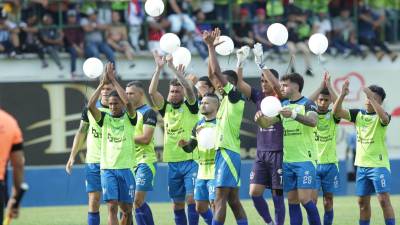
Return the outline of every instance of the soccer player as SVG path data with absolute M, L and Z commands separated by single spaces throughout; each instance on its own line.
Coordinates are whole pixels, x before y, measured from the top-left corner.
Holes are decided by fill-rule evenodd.
M 136 189 L 134 201 L 136 221 L 138 225 L 154 225 L 153 215 L 151 209 L 145 201 L 146 193 L 153 190 L 154 179 L 156 171 L 156 165 L 157 159 L 154 147 L 154 132 L 157 122 L 157 114 L 152 108 L 145 103 L 145 90 L 143 84 L 139 81 L 132 81 L 126 85 L 126 93 L 130 102 L 137 111 L 137 123 L 135 133 L 136 160 L 138 164 L 135 170 Z
M 203 76 L 201 77 L 200 77 L 195 85 L 195 86 L 198 91 L 198 98 L 200 102 L 202 98 L 202 97 L 209 93 L 214 93 L 215 91 L 215 89 L 209 78 L 207 76 Z
M 215 129 L 216 125 L 216 116 L 219 105 L 219 100 L 218 96 L 212 93 L 206 93 L 203 97 L 200 104 L 200 111 L 203 116 L 197 123 L 192 132 L 192 136 L 189 141 L 181 140 L 179 144 L 185 152 L 193 152 L 197 146 L 199 156 L 198 160 L 199 167 L 195 187 L 194 198 L 196 202 L 196 210 L 204 219 L 207 224 L 211 225 L 213 215 L 209 205 L 213 208 L 215 196 L 214 174 L 215 172 L 215 149 L 206 149 L 199 145 L 198 146 L 199 132 L 204 128 L 210 128 Z
M 11 115 L 4 111 L 0 109 L 0 169 L 0 221 L 3 225 L 4 213 L 4 206 L 7 205 L 6 215 L 4 216 L 11 218 L 17 218 L 19 213 L 19 207 L 14 207 L 14 203 L 16 202 L 16 197 L 17 193 L 19 193 L 21 185 L 24 179 L 24 163 L 25 161 L 23 149 L 23 140 L 22 133 L 20 129 L 17 121 Z M 6 170 L 8 161 L 10 161 L 13 168 L 13 183 L 12 194 L 6 205 L 6 188 L 5 186 L 7 182 L 5 179 Z
M 295 225 L 302 224 L 303 220 L 300 206 L 300 202 L 306 210 L 310 225 L 321 225 L 320 218 L 316 205 L 312 200 L 313 189 L 315 189 L 316 171 L 316 162 L 317 158 L 314 131 L 318 121 L 315 103 L 301 95 L 304 83 L 303 77 L 295 72 L 281 77 L 281 93 L 286 100 L 282 103 L 284 107 L 279 114 L 284 128 L 283 150 L 283 183 L 284 191 L 287 192 L 289 207 L 290 224 Z M 254 118 L 262 128 L 267 128 L 278 121 L 277 117 L 271 118 L 263 116 L 259 111 Z
M 318 89 L 308 98 L 316 103 L 317 107 L 318 119 L 317 129 L 315 131 L 315 139 L 317 143 L 317 154 L 316 189 L 313 193 L 313 201 L 317 203 L 319 190 L 322 188 L 323 195 L 324 215 L 324 225 L 331 225 L 333 222 L 333 196 L 339 185 L 339 180 L 338 159 L 336 153 L 336 135 L 337 125 L 341 119 L 337 119 L 329 108 L 332 102 L 336 101 L 337 97 L 332 87 L 329 74 L 326 73 L 322 82 Z
M 100 173 L 101 135 L 101 129 L 98 125 L 86 106 L 82 113 L 80 124 L 78 131 L 75 135 L 69 159 L 66 165 L 66 170 L 68 174 L 72 174 L 72 168 L 75 162 L 76 156 L 86 141 L 86 158 L 85 162 L 86 186 L 86 191 L 88 194 L 88 225 L 100 225 L 100 217 L 99 213 L 101 193 L 102 191 Z M 105 80 L 101 90 L 101 98 L 97 101 L 96 105 L 99 110 L 103 112 L 109 112 L 108 103 L 108 97 L 111 91 L 114 89 L 112 84 Z
M 255 208 L 266 224 L 273 224 L 267 203 L 264 198 L 263 195 L 265 189 L 271 189 L 275 210 L 275 224 L 280 225 L 284 225 L 285 213 L 285 209 L 282 182 L 283 139 L 283 128 L 280 122 L 272 125 L 271 127 L 258 129 L 257 134 L 257 153 L 250 176 L 250 194 Z M 265 97 L 270 96 L 281 97 L 279 79 L 279 74 L 275 70 L 267 68 L 261 64 L 263 55 L 262 44 L 256 43 L 253 50 L 256 63 L 262 71 L 261 80 L 261 90 L 250 86 L 243 78 L 243 66 L 249 52 L 249 46 L 242 47 L 237 53 L 238 62 L 237 65 L 238 83 L 237 87 L 246 97 L 256 104 L 257 110 L 259 112 L 261 102 Z
M 185 210 L 185 198 L 188 205 L 188 217 L 190 225 L 198 224 L 199 216 L 196 210 L 194 198 L 193 199 L 195 181 L 197 174 L 198 166 L 194 159 L 196 159 L 196 154 L 184 152 L 180 146 L 178 146 L 178 142 L 182 139 L 188 140 L 191 136 L 191 131 L 198 120 L 198 113 L 199 109 L 197 99 L 192 86 L 183 76 L 184 68 L 181 64 L 176 70 L 172 64 L 172 57 L 168 57 L 168 65 L 174 72 L 177 79 L 170 80 L 167 100 L 157 91 L 160 72 L 166 61 L 166 58 L 162 58 L 154 51 L 154 56 L 156 64 L 156 70 L 154 74 L 149 88 L 149 92 L 153 105 L 160 113 L 164 119 L 164 142 L 163 161 L 168 163 L 168 185 L 169 195 L 173 201 L 174 217 L 176 225 L 187 225 L 187 220 Z
M 357 141 L 355 166 L 357 166 L 356 183 L 356 193 L 359 197 L 358 201 L 360 209 L 360 216 L 359 225 L 370 225 L 371 210 L 370 201 L 372 194 L 377 193 L 378 200 L 382 209 L 386 225 L 395 225 L 395 220 L 394 211 L 391 204 L 389 191 L 391 179 L 390 164 L 388 157 L 388 151 L 385 143 L 386 131 L 391 119 L 390 115 L 383 109 L 382 104 L 386 96 L 384 89 L 376 85 L 372 85 L 363 89 L 366 96 L 365 105 L 367 109 L 352 109 L 348 110 L 342 109 L 342 104 L 344 99 L 349 92 L 349 81 L 347 80 L 343 85 L 341 92 L 333 107 L 333 111 L 335 116 L 355 123 L 357 134 Z
M 221 72 L 216 56 L 215 47 L 214 42 L 220 37 L 220 30 L 217 28 L 210 33 L 206 31 L 203 34 L 203 38 L 208 47 L 209 55 L 209 65 L 212 71 L 208 75 L 213 84 L 220 84 L 224 94 L 217 115 L 217 140 L 216 147 L 217 151 L 215 161 L 215 185 L 216 189 L 215 208 L 214 218 L 212 224 L 215 225 L 224 224 L 226 216 L 226 207 L 227 201 L 231 208 L 236 219 L 238 225 L 248 225 L 246 214 L 240 201 L 239 195 L 241 160 L 240 153 L 240 141 L 239 137 L 244 108 L 244 101 L 241 94 L 236 88 L 238 78 L 235 71 L 229 70 Z
M 107 202 L 108 208 L 108 225 L 118 225 L 118 220 L 117 215 L 119 206 L 122 212 L 122 216 L 120 224 L 129 225 L 132 223 L 132 206 L 135 188 L 135 181 L 131 170 L 136 164 L 134 136 L 135 126 L 137 122 L 137 118 L 135 109 L 129 101 L 123 88 L 116 82 L 115 72 L 111 63 L 106 64 L 106 74 L 96 90 L 89 100 L 88 105 L 89 110 L 95 120 L 101 128 L 102 135 L 100 163 L 101 173 L 101 182 L 103 193 L 103 199 Z M 110 109 L 110 113 L 102 112 L 96 107 L 96 102 L 100 94 L 102 87 L 107 79 L 112 83 L 116 90 L 111 92 L 108 98 L 108 104 Z

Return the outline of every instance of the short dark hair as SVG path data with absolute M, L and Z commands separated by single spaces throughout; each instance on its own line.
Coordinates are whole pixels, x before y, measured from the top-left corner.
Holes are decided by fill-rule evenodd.
M 127 87 L 135 86 L 135 87 L 140 89 L 144 91 L 144 86 L 142 82 L 140 81 L 135 81 L 137 80 L 129 82 L 126 86 Z
M 200 77 L 198 81 L 202 81 L 207 83 L 206 84 L 210 87 L 214 87 L 213 86 L 210 80 L 207 76 L 203 76 L 201 77 Z
M 109 97 L 116 97 L 121 100 L 121 99 L 117 91 L 115 90 L 114 90 L 110 92 Z
M 291 74 L 284 75 L 281 79 L 281 81 L 285 81 L 289 80 L 290 82 L 298 84 L 299 88 L 299 92 L 301 93 L 303 89 L 304 84 L 304 80 L 302 76 L 300 74 L 296 73 L 289 73 Z
M 175 78 L 175 79 L 170 80 L 169 85 L 172 86 L 182 86 L 180 82 Z
M 226 70 L 221 73 L 228 76 L 228 79 L 233 80 L 234 84 L 235 85 L 236 85 L 238 81 L 238 77 L 236 72 L 232 70 Z
M 327 88 L 323 88 L 320 92 L 321 95 L 330 95 L 329 89 Z
M 202 97 L 204 98 L 205 97 L 209 97 L 217 99 L 219 102 L 219 98 L 216 94 L 212 93 L 207 93 Z
M 279 79 L 279 73 L 274 69 L 269 69 L 269 71 L 273 74 L 275 78 Z
M 377 85 L 370 85 L 368 88 L 373 92 L 381 97 L 381 99 L 383 102 L 386 97 L 386 94 L 384 89 L 381 87 Z

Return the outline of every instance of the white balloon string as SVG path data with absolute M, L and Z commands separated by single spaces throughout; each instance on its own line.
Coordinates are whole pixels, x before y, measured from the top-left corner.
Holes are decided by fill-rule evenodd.
M 318 58 L 318 63 L 322 68 L 324 73 L 328 71 L 327 70 L 325 66 L 323 65 L 322 60 L 322 54 L 320 54 L 316 57 Z

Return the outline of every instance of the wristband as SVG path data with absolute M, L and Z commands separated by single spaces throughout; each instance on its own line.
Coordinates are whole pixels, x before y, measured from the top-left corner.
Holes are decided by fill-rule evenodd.
M 297 116 L 297 112 L 294 110 L 292 110 L 291 118 L 294 120 L 295 120 Z

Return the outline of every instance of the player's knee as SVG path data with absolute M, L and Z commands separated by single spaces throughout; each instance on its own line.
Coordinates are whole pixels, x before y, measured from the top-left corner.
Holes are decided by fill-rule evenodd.
M 378 196 L 378 201 L 381 207 L 384 208 L 391 206 L 390 199 L 388 195 L 386 194 L 381 194 L 379 195 Z
M 185 202 L 174 202 L 173 205 L 173 209 L 176 210 L 181 210 L 185 208 Z
M 250 188 L 249 194 L 251 197 L 255 197 L 262 196 L 263 194 L 263 190 L 261 190 L 257 188 Z
M 195 204 L 195 201 L 193 195 L 188 195 L 186 199 L 186 201 L 188 205 Z
M 135 208 L 139 208 L 143 205 L 144 201 L 144 199 L 142 198 L 135 198 L 134 202 L 134 206 Z
M 110 214 L 116 215 L 118 212 L 118 202 L 114 201 L 110 201 L 106 204 L 108 204 L 108 210 Z
M 333 208 L 333 199 L 330 195 L 329 197 L 324 197 L 324 202 L 323 200 L 324 208 L 325 210 L 329 210 Z
M 370 205 L 369 201 L 366 200 L 362 198 L 359 198 L 358 202 L 360 210 L 363 211 L 369 210 L 370 209 Z
M 208 209 L 208 205 L 204 204 L 196 204 L 196 211 L 199 213 L 205 213 Z

